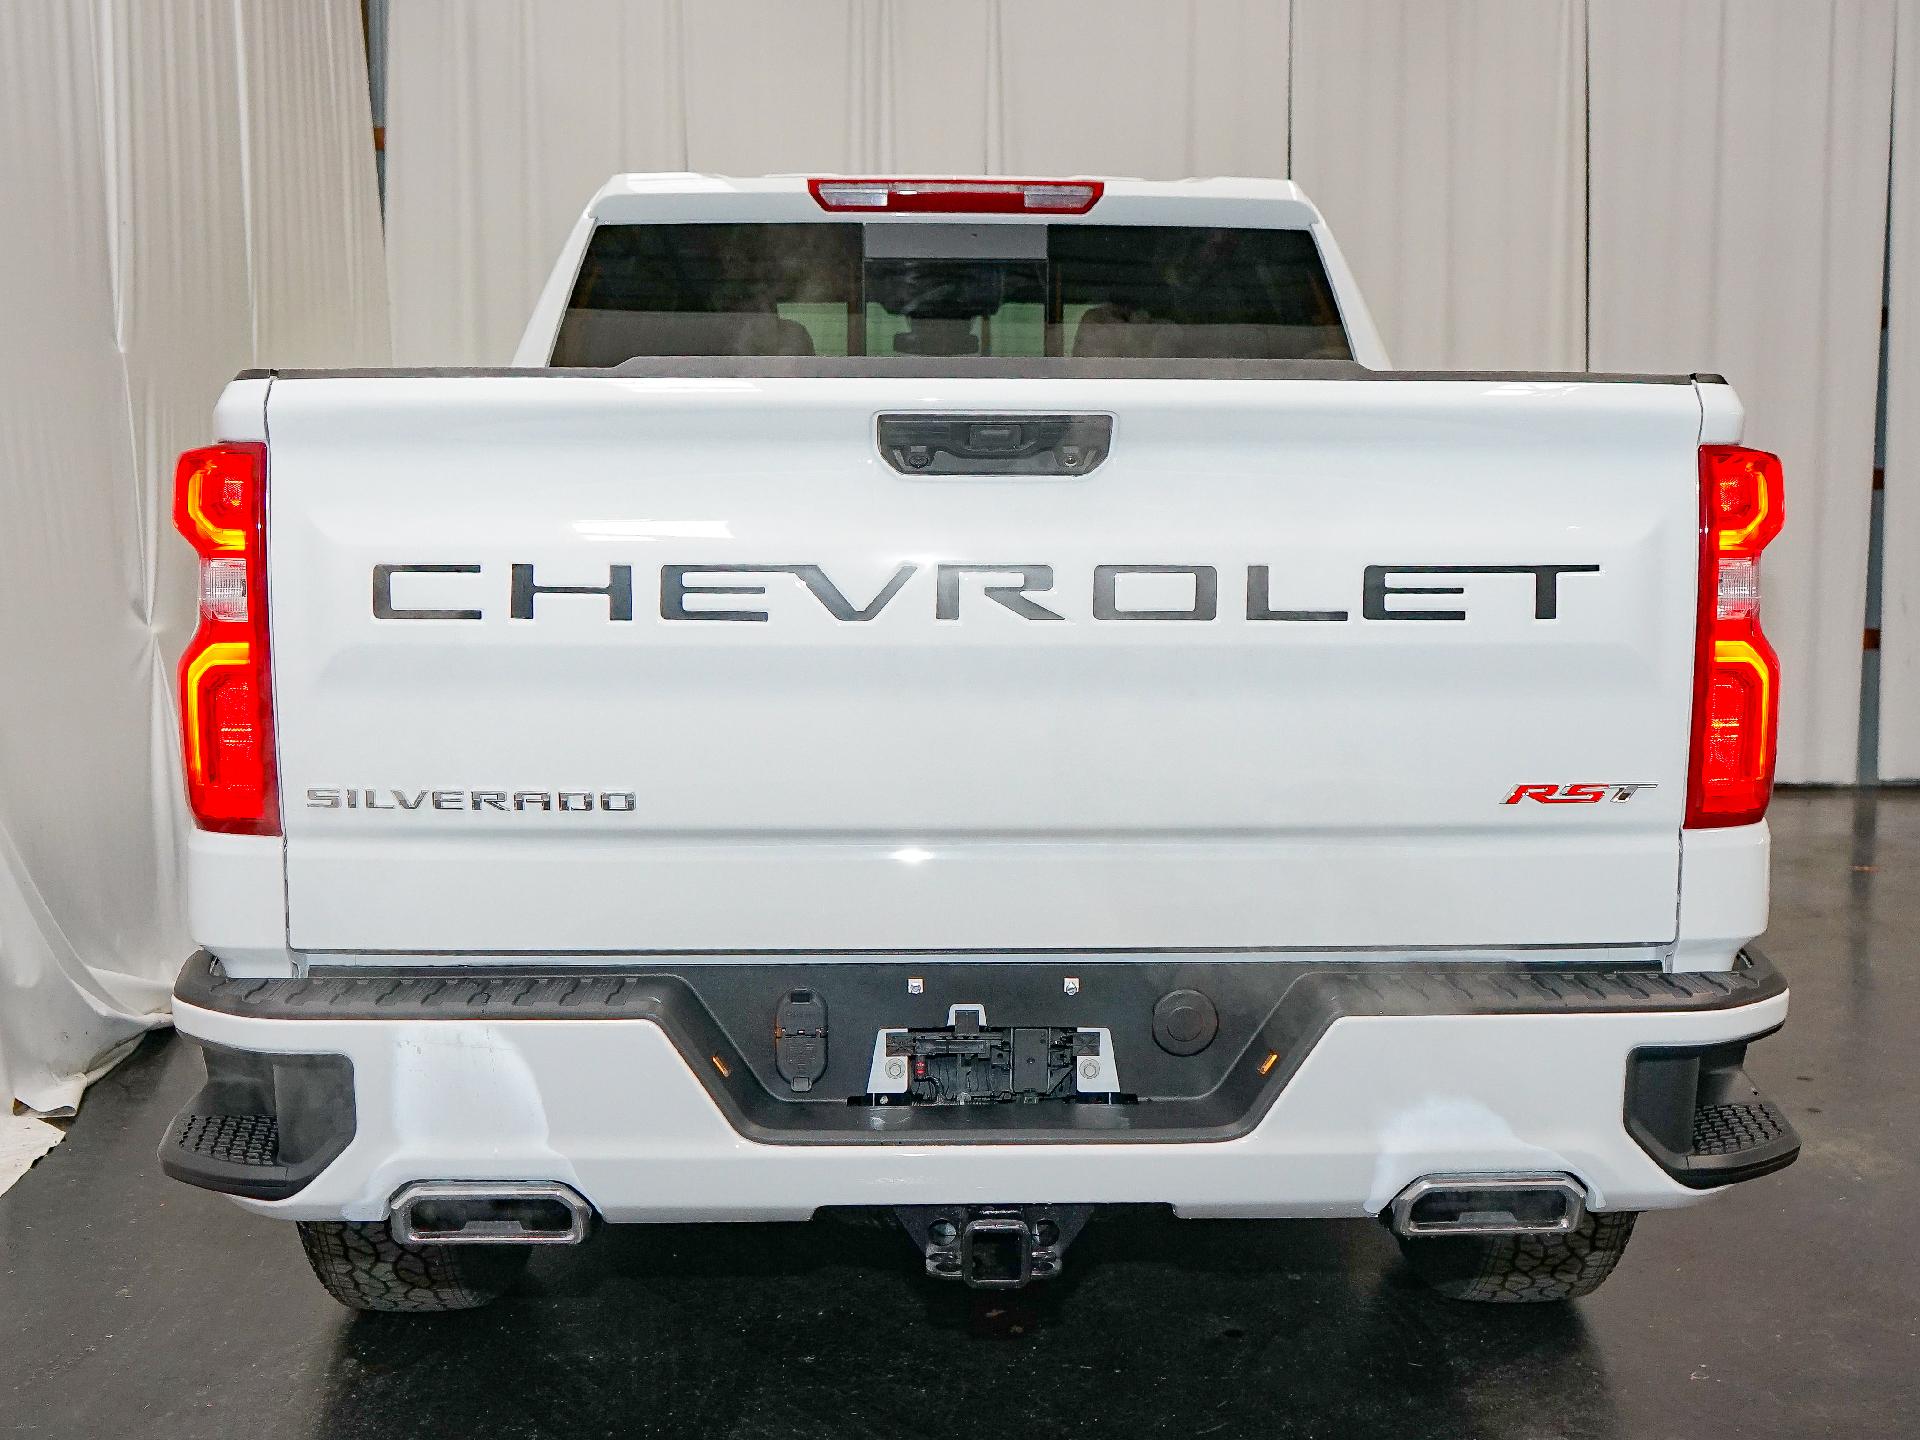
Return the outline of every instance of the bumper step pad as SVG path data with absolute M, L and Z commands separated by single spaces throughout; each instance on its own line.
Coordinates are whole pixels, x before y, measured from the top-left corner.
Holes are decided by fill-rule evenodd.
M 1706 1105 L 1695 1111 L 1693 1120 L 1691 1153 L 1697 1157 L 1717 1157 L 1742 1154 L 1772 1146 L 1784 1138 L 1796 1135 L 1793 1128 L 1778 1108 L 1769 1100 Z
M 276 1167 L 280 1165 L 278 1123 L 273 1116 L 186 1113 L 176 1119 L 175 1148 L 202 1160 L 245 1167 Z
M 347 1147 L 356 1129 L 352 1068 L 346 1056 L 257 1054 L 201 1043 L 209 1080 L 172 1122 L 158 1152 L 163 1171 L 173 1178 L 214 1191 L 264 1200 L 280 1200 L 298 1192 Z
M 1681 1048 L 1645 1048 L 1635 1051 L 1628 1066 L 1626 1120 L 1629 1133 L 1670 1176 L 1691 1188 L 1706 1189 L 1753 1178 L 1790 1165 L 1801 1149 L 1800 1137 L 1779 1107 L 1761 1095 L 1743 1070 L 1747 1040 L 1709 1047 Z

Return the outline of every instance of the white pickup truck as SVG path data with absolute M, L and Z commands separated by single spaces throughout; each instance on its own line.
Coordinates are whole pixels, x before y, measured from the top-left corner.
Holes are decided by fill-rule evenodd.
M 201 626 L 181 665 L 193 956 L 176 986 L 176 1025 L 204 1049 L 208 1079 L 163 1141 L 167 1172 L 298 1224 L 317 1275 L 348 1306 L 419 1311 L 478 1305 L 506 1287 L 535 1244 L 579 1241 L 596 1222 L 799 1220 L 830 1206 L 893 1212 L 931 1275 L 996 1288 L 1050 1276 L 1095 1206 L 1148 1202 L 1196 1217 L 1379 1217 L 1441 1290 L 1468 1300 L 1553 1300 L 1587 1293 L 1611 1271 L 1640 1211 L 1686 1205 L 1793 1160 L 1799 1140 L 1741 1070 L 1746 1046 L 1784 1022 L 1785 983 L 1748 942 L 1764 929 L 1778 667 L 1758 625 L 1758 556 L 1783 518 L 1778 461 L 1741 445 L 1742 408 L 1719 377 L 1394 372 L 1322 217 L 1291 183 L 633 177 L 610 182 L 580 218 L 508 370 L 244 372 L 218 403 L 216 444 L 181 457 L 176 522 L 201 556 Z

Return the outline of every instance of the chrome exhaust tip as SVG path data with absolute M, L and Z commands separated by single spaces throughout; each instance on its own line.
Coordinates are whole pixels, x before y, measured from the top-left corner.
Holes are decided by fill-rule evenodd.
M 408 1245 L 485 1244 L 575 1244 L 584 1239 L 593 1214 L 591 1205 L 569 1186 L 556 1182 L 472 1182 L 428 1181 L 410 1183 L 395 1194 L 390 1206 L 390 1228 L 395 1239 Z
M 1408 1238 L 1471 1235 L 1563 1234 L 1578 1228 L 1586 1212 L 1584 1187 L 1569 1174 L 1504 1172 L 1427 1176 L 1412 1183 L 1392 1202 L 1388 1221 L 1395 1234 Z

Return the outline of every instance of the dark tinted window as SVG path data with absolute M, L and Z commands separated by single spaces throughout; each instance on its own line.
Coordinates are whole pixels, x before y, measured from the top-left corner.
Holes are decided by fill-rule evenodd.
M 861 227 L 853 224 L 767 224 L 603 225 L 594 232 L 557 338 L 552 363 L 558 366 L 610 367 L 636 356 L 848 355 L 850 307 L 860 285 Z
M 928 357 L 1031 357 L 1046 353 L 1048 267 L 1045 259 L 932 259 L 885 257 L 867 259 L 863 269 L 865 354 Z
M 1048 226 L 1043 259 L 1035 236 L 1020 257 L 939 254 L 939 226 L 922 236 L 934 254 L 866 257 L 859 223 L 602 226 L 592 238 L 553 352 L 554 365 L 602 367 L 643 355 L 902 355 L 952 357 L 1351 358 L 1317 248 L 1308 232 L 1258 229 L 1063 225 Z
M 1053 352 L 1073 355 L 1172 358 L 1351 358 L 1333 295 L 1311 234 L 1296 230 L 1159 227 L 1054 226 L 1048 242 L 1061 347 Z

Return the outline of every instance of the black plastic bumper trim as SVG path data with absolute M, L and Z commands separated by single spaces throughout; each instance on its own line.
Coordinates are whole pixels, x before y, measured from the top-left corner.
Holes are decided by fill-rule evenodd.
M 1782 1111 L 1753 1085 L 1743 1068 L 1747 1046 L 1771 1031 L 1716 1045 L 1636 1048 L 1629 1057 L 1624 1116 L 1627 1132 L 1670 1177 L 1692 1189 L 1717 1188 L 1764 1176 L 1791 1165 L 1800 1154 L 1802 1140 Z
M 755 1141 L 785 1144 L 1187 1142 L 1227 1140 L 1252 1130 L 1335 1020 L 1349 1016 L 1712 1012 L 1759 1003 L 1785 991 L 1785 981 L 1758 952 L 1746 952 L 1731 971 L 1684 973 L 1539 965 L 1377 963 L 1333 971 L 1318 963 L 1249 961 L 1218 963 L 1077 961 L 1059 966 L 971 962 L 836 964 L 828 977 L 821 966 L 741 961 L 634 972 L 443 968 L 275 979 L 227 977 L 203 952 L 190 959 L 174 990 L 178 1003 L 240 1017 L 297 1020 L 643 1020 L 658 1024 L 736 1130 Z M 1113 1024 L 1123 1081 L 1143 1097 L 1134 1104 L 1065 1103 L 946 1106 L 849 1104 L 848 1097 L 863 1090 L 877 1013 L 893 1024 L 920 1024 L 912 1005 L 943 1015 L 949 998 L 987 998 L 1024 1024 Z M 769 1024 L 756 1019 L 796 984 L 828 985 L 836 1027 L 850 1014 L 849 1041 L 830 1042 L 827 1080 L 799 1098 L 782 1093 Z M 1222 1032 L 1207 1056 L 1167 1057 L 1150 1040 L 1153 996 L 1193 984 L 1221 1000 Z M 1060 971 L 1078 976 L 1086 993 L 1118 997 L 1104 1014 L 1075 1008 L 1060 999 Z M 906 1000 L 909 975 L 924 981 L 920 999 Z
M 174 1179 L 222 1193 L 263 1200 L 281 1200 L 298 1193 L 346 1148 L 357 1130 L 351 1059 L 339 1054 L 285 1054 L 239 1050 L 195 1040 L 202 1050 L 209 1078 L 171 1123 L 158 1153 L 163 1172 Z

